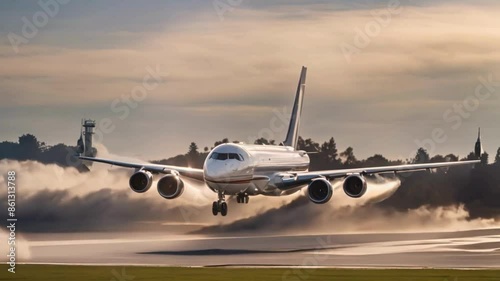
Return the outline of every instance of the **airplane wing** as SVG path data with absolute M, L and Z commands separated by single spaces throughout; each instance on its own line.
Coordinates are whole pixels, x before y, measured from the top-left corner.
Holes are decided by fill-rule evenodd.
M 416 164 L 412 164 L 392 166 L 370 167 L 349 169 L 331 170 L 307 172 L 299 172 L 295 173 L 290 177 L 282 177 L 283 181 L 281 187 L 284 189 L 296 187 L 297 185 L 309 183 L 312 180 L 318 178 L 325 178 L 330 181 L 339 178 L 343 178 L 353 174 L 368 175 L 390 173 L 398 174 L 400 173 L 420 171 L 448 167 L 463 165 L 470 165 L 480 163 L 480 160 L 472 160 L 470 161 L 444 162 L 436 163 Z
M 177 171 L 181 175 L 190 178 L 198 180 L 203 181 L 204 177 L 202 169 L 165 165 L 146 163 L 134 163 L 118 161 L 100 158 L 89 157 L 83 156 L 79 156 L 79 159 L 91 161 L 113 165 L 123 167 L 129 168 L 140 169 L 154 173 L 160 173 L 167 174 L 173 171 Z

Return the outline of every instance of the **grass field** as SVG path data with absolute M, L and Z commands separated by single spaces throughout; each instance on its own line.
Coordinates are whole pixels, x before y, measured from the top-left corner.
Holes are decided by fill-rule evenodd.
M 7 265 L 1 265 L 0 280 L 39 280 L 56 281 L 60 280 L 83 281 L 129 281 L 152 280 L 212 280 L 216 281 L 233 280 L 239 281 L 254 280 L 304 281 L 325 280 L 349 280 L 414 281 L 428 280 L 433 281 L 477 281 L 500 280 L 500 270 L 458 270 L 414 269 L 336 269 L 272 268 L 194 268 L 115 266 L 68 266 L 46 265 L 17 265 L 15 274 L 8 272 Z

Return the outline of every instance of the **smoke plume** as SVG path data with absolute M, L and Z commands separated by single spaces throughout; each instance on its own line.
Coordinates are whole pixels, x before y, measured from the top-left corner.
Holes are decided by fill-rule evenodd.
M 17 171 L 17 212 L 20 230 L 28 232 L 56 232 L 138 230 L 156 230 L 179 231 L 179 225 L 190 225 L 198 233 L 231 232 L 265 233 L 288 232 L 316 233 L 321 232 L 351 232 L 445 230 L 455 230 L 497 226 L 500 204 L 498 187 L 485 184 L 496 180 L 489 170 L 447 175 L 455 183 L 449 184 L 442 175 L 415 174 L 401 181 L 396 178 L 373 177 L 369 179 L 368 192 L 360 199 L 353 199 L 345 196 L 340 182 L 334 182 L 334 196 L 329 203 L 322 205 L 312 204 L 303 192 L 283 197 L 252 196 L 249 204 L 236 204 L 235 198 L 228 198 L 229 212 L 227 217 L 211 215 L 211 204 L 218 196 L 199 182 L 187 180 L 184 195 L 174 200 L 166 200 L 157 195 L 155 181 L 149 192 L 137 194 L 128 189 L 128 179 L 133 171 L 95 163 L 90 172 L 82 173 L 73 168 L 65 168 L 55 165 L 45 165 L 37 162 L 2 160 L 0 164 L 0 173 L 5 174 L 10 170 Z M 7 209 L 6 192 L 0 195 L 0 208 Z M 5 178 L 0 178 L 0 185 L 6 186 Z M 472 190 L 467 185 L 471 183 L 478 183 Z

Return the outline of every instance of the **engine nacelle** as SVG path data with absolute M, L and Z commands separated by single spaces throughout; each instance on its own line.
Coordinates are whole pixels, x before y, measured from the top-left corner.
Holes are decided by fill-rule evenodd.
M 347 177 L 344 181 L 343 188 L 345 193 L 350 197 L 355 198 L 359 198 L 363 196 L 366 192 L 367 188 L 367 184 L 366 180 L 362 175 L 358 174 L 352 174 Z
M 328 202 L 331 198 L 333 194 L 333 189 L 331 183 L 327 180 L 323 178 L 318 178 L 313 180 L 312 180 L 307 189 L 308 196 L 310 200 L 314 203 L 319 204 L 323 204 Z
M 152 174 L 148 171 L 140 170 L 135 173 L 130 177 L 129 181 L 129 185 L 132 190 L 137 193 L 143 193 L 149 190 L 152 184 L 153 178 Z
M 158 181 L 157 188 L 159 193 L 163 198 L 168 199 L 174 199 L 178 197 L 183 193 L 184 189 L 184 183 L 177 175 L 171 174 L 165 176 Z

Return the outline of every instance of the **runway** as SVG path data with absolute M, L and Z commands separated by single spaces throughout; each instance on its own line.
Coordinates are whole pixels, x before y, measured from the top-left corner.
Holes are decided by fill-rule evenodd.
M 112 264 L 131 265 L 190 266 L 305 266 L 386 268 L 391 267 L 473 268 L 500 268 L 500 228 L 459 232 L 431 233 L 404 233 L 305 235 L 280 235 L 258 236 L 233 235 L 228 237 L 191 235 L 167 234 L 158 232 L 150 233 L 107 233 L 37 234 L 25 235 L 22 242 L 28 245 L 29 252 L 22 262 L 33 263 L 81 264 L 106 265 Z

